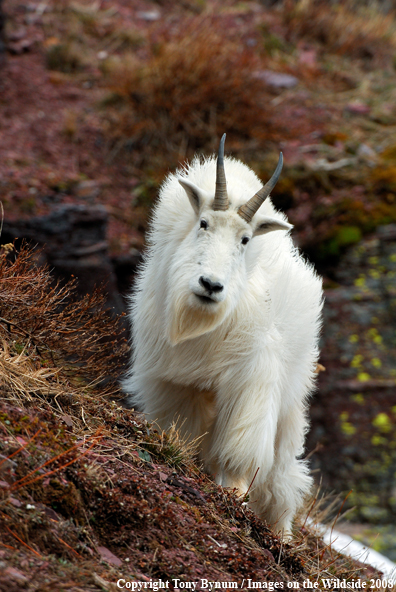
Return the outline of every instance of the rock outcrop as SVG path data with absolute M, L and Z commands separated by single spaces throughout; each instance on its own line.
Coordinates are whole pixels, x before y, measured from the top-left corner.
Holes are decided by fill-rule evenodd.
M 139 254 L 111 259 L 106 235 L 108 216 L 106 208 L 100 205 L 90 206 L 69 204 L 60 206 L 47 215 L 34 217 L 29 219 L 9 222 L 5 219 L 1 239 L 1 243 L 24 239 L 34 243 L 43 248 L 41 257 L 53 268 L 56 277 L 68 279 L 73 276 L 79 278 L 78 289 L 81 294 L 92 291 L 95 286 L 103 286 L 108 295 L 107 304 L 116 314 L 125 311 L 125 305 L 120 293 L 120 287 L 128 286 L 139 259 Z

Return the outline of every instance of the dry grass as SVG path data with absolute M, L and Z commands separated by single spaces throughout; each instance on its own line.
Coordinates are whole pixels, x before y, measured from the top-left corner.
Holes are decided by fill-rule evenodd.
M 380 65 L 394 66 L 396 43 L 396 28 L 394 14 L 385 14 L 380 10 L 379 5 L 357 6 L 350 2 L 337 4 L 330 6 L 326 3 L 313 0 L 300 0 L 296 2 L 290 0 L 285 2 L 283 13 L 284 22 L 287 26 L 287 36 L 289 41 L 295 41 L 302 39 L 322 44 L 324 51 L 362 60 L 369 65 L 376 66 Z
M 320 582 L 322 578 L 332 578 L 336 577 L 341 580 L 345 578 L 348 581 L 359 579 L 368 583 L 372 573 L 372 568 L 365 566 L 357 561 L 332 549 L 331 545 L 325 544 L 321 539 L 324 530 L 328 528 L 333 532 L 338 521 L 345 516 L 344 507 L 348 494 L 343 500 L 341 494 L 335 495 L 323 494 L 319 485 L 313 497 L 306 500 L 306 504 L 297 517 L 294 535 L 294 545 L 296 552 L 303 556 L 305 570 L 311 582 Z
M 170 427 L 166 432 L 158 428 L 159 438 L 158 447 L 158 451 L 167 462 L 173 466 L 187 466 L 191 468 L 194 463 L 196 466 L 199 447 L 203 436 L 192 439 L 183 434 L 183 422 L 177 421 L 173 421 Z
M 122 433 L 116 426 L 118 414 L 127 413 L 111 399 L 121 399 L 121 394 L 117 382 L 122 372 L 124 356 L 128 350 L 117 320 L 109 317 L 102 307 L 104 296 L 98 292 L 78 300 L 74 296 L 74 281 L 62 287 L 59 283 L 53 284 L 49 269 L 36 264 L 37 252 L 26 247 L 16 254 L 11 244 L 0 250 L 0 298 L 2 302 L 2 315 L 0 319 L 0 389 L 4 400 L 12 404 L 50 409 L 61 420 L 85 437 L 96 433 L 99 427 L 109 438 L 116 434 L 125 455 L 134 460 L 133 454 L 140 450 L 140 459 L 146 460 L 144 451 L 148 451 L 153 456 L 179 468 L 190 467 L 194 464 L 198 446 L 198 440 L 191 441 L 183 436 L 175 423 L 166 434 L 154 424 L 136 441 L 131 442 L 129 431 Z M 100 383 L 104 377 L 105 386 Z
M 117 425 L 119 415 L 128 413 L 110 399 L 121 399 L 121 394 L 117 382 L 122 372 L 123 357 L 128 348 L 120 335 L 122 331 L 115 318 L 110 318 L 102 307 L 103 297 L 99 292 L 78 300 L 73 297 L 74 281 L 62 287 L 58 284 L 53 285 L 48 268 L 39 266 L 35 262 L 38 253 L 25 247 L 17 254 L 9 244 L 0 254 L 0 296 L 3 305 L 0 320 L 0 388 L 3 400 L 11 404 L 50 410 L 64 423 L 85 438 L 95 435 L 98 429 L 109 438 L 116 436 L 124 455 L 132 462 L 150 460 L 151 456 L 180 469 L 194 466 L 198 443 L 183 437 L 175 423 L 167 434 L 154 425 L 147 427 L 147 432 L 138 432 L 138 438 L 131 439 L 131 430 L 122 431 Z M 99 386 L 102 378 L 106 379 L 105 386 Z
M 115 51 L 135 50 L 145 42 L 145 38 L 138 29 L 132 28 L 130 24 L 125 27 L 122 17 L 114 7 L 104 8 L 97 2 L 76 2 L 69 0 L 59 0 L 44 14 L 43 26 L 46 37 L 44 45 L 47 67 L 51 70 L 55 70 L 70 74 L 88 73 L 96 69 L 100 60 L 100 52 L 111 53 Z M 60 28 L 58 23 L 62 23 Z
M 27 354 L 25 350 L 18 354 L 11 352 L 9 346 L 6 341 L 3 341 L 0 351 L 0 385 L 4 398 L 7 399 L 7 393 L 12 399 L 19 398 L 23 401 L 30 400 L 37 396 L 51 396 L 55 397 L 62 392 L 58 381 L 59 369 L 41 368 L 36 368 L 31 359 Z
M 3 250 L 0 254 L 0 298 L 2 305 L 0 320 L 0 338 L 13 345 L 8 349 L 4 344 L 2 357 L 3 363 L 26 370 L 25 357 L 33 353 L 37 364 L 43 367 L 56 368 L 61 365 L 63 369 L 77 365 L 79 369 L 79 374 L 88 380 L 99 382 L 102 378 L 117 380 L 127 350 L 126 341 L 119 338 L 122 332 L 119 322 L 110 316 L 103 308 L 106 296 L 99 290 L 80 299 L 76 298 L 76 281 L 71 281 L 62 286 L 59 282 L 54 283 L 48 267 L 36 265 L 37 253 L 23 246 L 19 253 L 8 253 Z M 32 374 L 30 378 L 33 382 L 50 376 L 40 369 L 37 375 Z
M 150 145 L 154 151 L 175 152 L 183 158 L 188 147 L 194 150 L 204 147 L 225 130 L 241 138 L 270 137 L 270 112 L 264 83 L 253 75 L 262 65 L 258 56 L 237 37 L 229 34 L 221 28 L 214 17 L 205 16 L 185 19 L 170 27 L 152 31 L 149 43 L 150 53 L 146 60 L 138 59 L 133 53 L 108 59 L 103 66 L 105 83 L 112 94 L 107 103 L 108 128 L 115 138 L 120 138 L 136 147 Z

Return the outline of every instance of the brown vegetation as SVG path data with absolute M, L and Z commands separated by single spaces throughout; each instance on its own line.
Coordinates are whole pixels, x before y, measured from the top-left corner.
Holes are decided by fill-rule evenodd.
M 240 139 L 253 139 L 268 140 L 271 136 L 271 107 L 266 86 L 256 74 L 263 65 L 255 52 L 243 43 L 234 31 L 229 32 L 217 18 L 212 15 L 183 19 L 171 28 L 167 26 L 152 30 L 147 41 L 147 58 L 143 60 L 130 53 L 110 58 L 103 63 L 104 83 L 114 94 L 105 101 L 109 133 L 147 151 L 184 154 L 207 146 L 225 130 Z
M 126 342 L 119 338 L 123 332 L 118 322 L 110 317 L 103 309 L 105 295 L 99 289 L 79 300 L 75 292 L 76 281 L 72 280 L 64 285 L 53 280 L 48 267 L 41 266 L 36 262 L 39 257 L 39 252 L 32 253 L 27 246 L 23 246 L 19 253 L 15 254 L 12 244 L 2 248 L 0 262 L 0 298 L 1 302 L 0 335 L 5 344 L 12 339 L 12 351 L 5 345 L 4 354 L 11 364 L 22 365 L 24 358 L 30 354 L 35 356 L 40 364 L 39 377 L 46 367 L 68 364 L 79 365 L 80 374 L 96 384 L 103 378 L 117 380 L 124 361 L 123 357 L 127 349 Z
M 393 68 L 395 64 L 396 38 L 396 28 L 393 14 L 384 14 L 374 5 L 363 6 L 352 2 L 329 4 L 325 2 L 318 2 L 314 0 L 290 0 L 285 2 L 283 17 L 287 27 L 287 39 L 294 42 L 302 39 L 319 44 L 322 52 L 330 52 L 364 61 L 367 67 L 387 66 Z
M 146 423 L 133 412 L 122 409 L 111 398 L 117 397 L 116 387 L 110 391 L 86 382 L 100 367 L 101 375 L 114 374 L 114 359 L 105 343 L 103 355 L 98 358 L 99 336 L 108 337 L 110 322 L 96 300 L 93 313 L 88 306 L 94 301 L 85 299 L 69 305 L 67 301 L 71 286 L 51 288 L 49 272 L 35 263 L 36 253 L 24 249 L 16 255 L 11 246 L 1 252 L 0 283 L 2 300 L 5 304 L 1 321 L 3 340 L 0 356 L 0 387 L 2 395 L 0 406 L 0 524 L 3 534 L 0 546 L 0 590 L 12 591 L 22 584 L 26 590 L 113 590 L 115 581 L 121 577 L 131 581 L 168 580 L 178 577 L 185 581 L 196 581 L 202 577 L 217 581 L 237 581 L 243 590 L 242 578 L 272 582 L 315 580 L 325 575 L 343 578 L 370 578 L 375 572 L 341 556 L 327 548 L 306 526 L 304 517 L 295 544 L 286 543 L 273 534 L 233 493 L 216 486 L 194 463 L 192 446 L 181 440 L 175 428 L 167 435 Z M 87 351 L 86 355 L 76 356 L 71 364 L 71 352 L 76 349 Z
M 395 153 L 394 16 L 382 14 L 379 6 L 362 7 L 360 2 L 283 2 L 272 8 L 253 2 L 184 0 L 180 2 L 132 0 L 78 1 L 3 0 L 7 21 L 4 36 L 8 51 L 0 77 L 1 104 L 0 195 L 7 219 L 46 214 L 61 203 L 105 203 L 110 214 L 109 243 L 113 253 L 126 253 L 143 245 L 147 215 L 165 173 L 198 150 L 209 155 L 225 130 L 230 153 L 245 160 L 264 179 L 273 169 L 280 148 L 285 154 L 285 170 L 273 196 L 276 205 L 288 211 L 297 242 L 329 273 L 342 252 L 382 224 L 396 221 L 396 162 Z M 0 488 L 5 497 L 1 510 L 8 516 L 6 533 L 0 559 L 31 576 L 31 589 L 61 589 L 66 580 L 85 589 L 109 588 L 115 572 L 100 562 L 100 549 L 106 541 L 116 555 L 130 559 L 130 547 L 118 549 L 117 534 L 105 512 L 116 479 L 146 479 L 143 493 L 128 501 L 138 506 L 146 495 L 152 513 L 150 490 L 160 489 L 175 515 L 169 546 L 175 550 L 167 565 L 179 555 L 187 565 L 193 553 L 202 566 L 216 556 L 217 544 L 204 537 L 206 521 L 193 509 L 191 522 L 183 523 L 187 500 L 188 485 L 204 496 L 213 484 L 203 476 L 201 485 L 180 479 L 180 469 L 196 475 L 175 432 L 170 439 L 108 400 L 119 395 L 113 382 L 126 345 L 113 352 L 113 320 L 102 333 L 98 295 L 86 299 L 79 322 L 74 326 L 73 303 L 63 308 L 64 287 L 53 284 L 48 274 L 26 253 L 25 265 L 11 253 L 1 264 L 0 290 L 6 306 L 1 312 L 0 388 L 9 405 L 1 417 L 1 453 L 18 463 L 18 480 L 60 453 L 66 456 L 42 469 L 46 473 L 76 458 L 40 489 L 38 480 L 25 492 L 18 488 L 8 497 L 6 485 Z M 340 559 L 302 528 L 303 548 L 293 549 L 305 564 L 303 573 L 314 578 L 325 568 L 332 574 L 353 573 L 349 564 L 340 572 Z M 131 520 L 134 540 L 130 546 L 141 553 L 132 567 L 145 577 L 156 575 L 162 560 L 148 519 L 144 536 L 140 522 Z M 232 544 L 242 536 L 222 515 L 219 530 L 207 531 L 215 539 L 231 529 L 229 548 L 240 562 L 248 561 L 246 550 L 236 551 Z M 297 84 L 291 89 L 264 84 L 263 71 L 294 75 Z M 100 507 L 103 530 L 92 526 L 91 512 L 100 503 L 101 481 L 109 488 Z M 2 471 L 8 464 L 0 459 L 0 480 L 11 483 L 16 476 Z M 29 574 L 29 563 L 40 559 L 24 545 L 29 543 L 44 559 Z M 124 510 L 119 497 L 113 520 L 122 524 Z M 205 545 L 189 545 L 191 529 L 203 524 L 194 536 Z M 111 378 L 107 389 L 91 383 L 104 375 Z M 275 544 L 273 572 L 278 573 L 279 541 Z M 15 305 L 6 290 L 7 285 L 15 285 Z M 215 567 L 227 568 L 226 551 Z M 248 535 L 241 546 L 260 545 Z M 77 469 L 85 485 L 70 476 Z M 393 446 L 382 425 L 379 434 Z M 241 534 L 247 534 L 252 522 L 245 522 Z M 341 404 L 329 397 L 335 413 Z M 81 492 L 90 491 L 89 507 Z M 94 441 L 96 447 L 77 460 Z M 383 400 L 373 398 L 379 413 Z M 59 539 L 49 533 L 57 524 Z M 5 589 L 13 591 L 9 573 Z M 175 76 L 184 93 L 179 98 Z M 154 21 L 140 15 L 152 11 Z M 347 430 L 351 415 L 340 426 Z M 70 341 L 56 330 L 63 327 Z M 345 434 L 346 444 L 357 437 Z M 51 582 L 43 585 L 42 572 Z M 46 313 L 40 317 L 41 299 Z M 350 405 L 342 391 L 343 405 Z M 79 522 L 86 511 L 89 520 Z M 36 525 L 44 525 L 40 537 Z
M 248 162 L 264 178 L 270 173 L 281 147 L 285 157 L 285 172 L 274 194 L 275 203 L 288 211 L 300 245 L 308 249 L 312 257 L 329 264 L 345 249 L 343 226 L 357 227 L 356 237 L 396 218 L 393 186 L 394 166 L 386 154 L 394 143 L 395 99 L 392 71 L 396 45 L 394 18 L 373 5 L 362 7 L 361 3 L 285 2 L 270 10 L 248 3 L 190 2 L 163 4 L 116 0 L 110 4 L 50 0 L 42 13 L 29 20 L 9 1 L 7 31 L 11 49 L 14 39 L 31 40 L 27 53 L 10 57 L 4 71 L 3 84 L 5 140 L 0 147 L 0 171 L 4 180 L 0 190 L 9 217 L 47 212 L 54 204 L 75 201 L 99 201 L 111 207 L 110 237 L 112 250 L 118 253 L 141 247 L 149 209 L 165 173 L 198 151 L 207 154 L 214 150 L 220 135 L 226 130 L 228 152 Z M 291 87 L 268 83 L 268 72 L 295 77 Z M 356 203 L 344 221 L 344 203 Z M 92 196 L 80 187 L 86 182 L 94 185 Z

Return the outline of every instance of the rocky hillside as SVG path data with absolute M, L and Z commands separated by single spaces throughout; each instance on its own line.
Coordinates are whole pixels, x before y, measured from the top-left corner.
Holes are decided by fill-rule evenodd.
M 391 2 L 330 2 L 309 0 L 273 2 L 194 0 L 167 1 L 125 0 L 17 0 L 0 1 L 0 198 L 4 211 L 1 241 L 19 246 L 24 238 L 42 246 L 36 263 L 49 264 L 56 279 L 78 277 L 76 289 L 80 297 L 105 282 L 105 304 L 121 315 L 125 308 L 123 296 L 130 287 L 141 252 L 150 209 L 164 175 L 197 153 L 210 154 L 218 144 L 218 138 L 226 131 L 228 153 L 244 160 L 265 180 L 272 172 L 281 148 L 285 159 L 284 171 L 272 197 L 277 207 L 286 212 L 294 226 L 294 239 L 325 277 L 326 299 L 321 363 L 326 367 L 313 400 L 307 451 L 323 489 L 349 495 L 343 509 L 357 508 L 349 516 L 354 520 L 360 536 L 396 560 L 395 443 L 395 388 L 396 346 L 394 332 L 395 305 L 396 201 L 396 89 L 395 84 L 396 22 Z M 125 324 L 121 316 L 118 335 L 104 338 L 123 346 Z M 79 429 L 83 431 L 86 405 L 76 404 Z M 32 329 L 19 332 L 23 349 Z M 69 357 L 70 351 L 59 354 L 55 367 Z M 112 411 L 122 424 L 128 412 Z M 139 457 L 142 468 L 151 471 L 147 458 Z M 57 399 L 63 416 L 74 417 Z M 56 413 L 52 402 L 45 413 Z M 27 443 L 33 433 L 20 436 Z M 123 363 L 120 350 L 118 375 Z
M 148 424 L 134 412 L 122 408 L 116 381 L 109 379 L 105 386 L 97 377 L 99 368 L 107 378 L 117 375 L 124 351 L 114 345 L 115 321 L 102 312 L 99 295 L 77 300 L 73 284 L 54 286 L 49 271 L 37 265 L 34 252 L 23 249 L 18 255 L 10 245 L 0 251 L 0 293 L 2 302 L 0 364 L 0 531 L 0 590 L 10 592 L 21 590 L 42 592 L 49 590 L 76 592 L 139 587 L 164 587 L 175 590 L 195 584 L 197 590 L 224 588 L 249 589 L 256 586 L 273 589 L 313 587 L 325 589 L 322 579 L 368 582 L 382 577 L 372 569 L 339 555 L 318 538 L 308 520 L 323 519 L 324 513 L 320 499 L 307 500 L 307 507 L 296 523 L 295 539 L 288 544 L 271 532 L 233 492 L 215 485 L 194 462 L 195 445 L 182 441 L 175 428 L 166 434 Z

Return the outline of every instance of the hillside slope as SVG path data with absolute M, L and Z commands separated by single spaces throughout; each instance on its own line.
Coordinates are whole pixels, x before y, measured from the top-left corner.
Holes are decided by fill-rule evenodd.
M 197 589 L 205 589 L 206 582 L 234 582 L 239 589 L 249 589 L 253 581 L 266 588 L 304 587 L 304 581 L 319 582 L 317 589 L 322 589 L 321 577 L 366 581 L 379 576 L 375 571 L 339 555 L 324 545 L 305 524 L 308 513 L 315 516 L 315 499 L 296 525 L 295 540 L 287 544 L 272 533 L 233 493 L 216 485 L 194 462 L 194 446 L 181 441 L 176 429 L 165 435 L 132 411 L 123 409 L 116 401 L 121 398 L 115 381 L 105 385 L 87 378 L 93 374 L 113 377 L 124 350 L 114 352 L 112 337 L 115 321 L 101 312 L 98 301 L 73 301 L 71 316 L 66 302 L 73 296 L 73 286 L 53 287 L 48 270 L 38 267 L 34 260 L 35 253 L 24 249 L 17 256 L 10 245 L 1 251 L 0 294 L 3 304 L 3 315 L 0 320 L 2 343 L 0 350 L 0 494 L 1 498 L 0 589 L 9 592 L 15 590 L 43 591 L 117 590 L 116 581 L 152 583 L 162 580 L 170 590 L 187 587 L 187 582 L 197 582 Z M 72 359 L 70 344 L 83 354 L 85 361 Z

